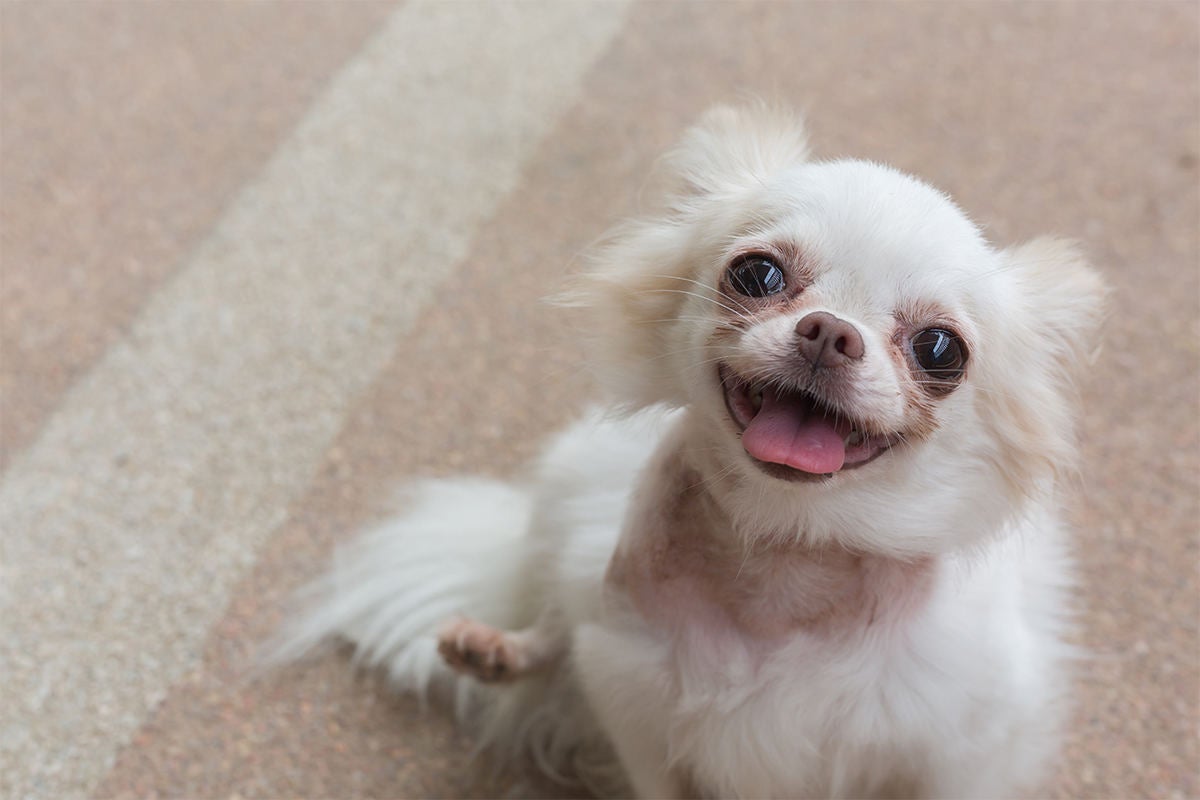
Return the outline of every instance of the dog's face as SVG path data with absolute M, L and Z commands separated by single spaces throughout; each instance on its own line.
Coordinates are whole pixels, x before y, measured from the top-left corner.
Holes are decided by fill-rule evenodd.
M 704 419 L 718 468 L 736 485 L 735 508 L 747 527 L 774 531 L 797 524 L 803 534 L 901 553 L 926 552 L 960 544 L 1019 505 L 1020 497 L 1043 490 L 1071 460 L 1072 421 L 1067 375 L 1088 349 L 1102 291 L 1097 277 L 1065 246 L 1047 242 L 1008 252 L 993 250 L 970 220 L 943 194 L 892 169 L 858 161 L 808 163 L 799 131 L 776 118 L 719 110 L 690 133 L 674 160 L 686 184 L 669 219 L 641 223 L 616 240 L 600 264 L 598 297 L 619 386 L 634 404 L 657 401 L 690 406 Z
M 998 264 L 972 224 L 936 192 L 893 171 L 857 161 L 795 166 L 747 194 L 744 212 L 722 253 L 703 272 L 706 292 L 686 300 L 679 327 L 687 345 L 716 362 L 681 364 L 692 392 L 710 382 L 717 391 L 693 397 L 739 439 L 749 463 L 778 480 L 829 483 L 852 470 L 886 469 L 894 448 L 910 449 L 933 436 L 952 415 L 952 398 L 967 382 L 979 333 L 971 307 L 972 295 Z

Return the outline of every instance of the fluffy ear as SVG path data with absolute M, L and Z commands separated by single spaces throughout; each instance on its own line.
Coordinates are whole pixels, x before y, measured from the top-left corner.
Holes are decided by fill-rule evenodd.
M 1075 382 L 1092 362 L 1099 348 L 1098 335 L 1108 290 L 1100 275 L 1090 267 L 1074 243 L 1045 237 L 1000 253 L 1013 284 L 1015 298 L 999 314 L 994 329 L 1003 339 L 1003 357 L 990 366 L 990 386 L 981 401 L 989 407 L 986 419 L 1002 449 L 998 459 L 1013 486 L 1023 492 L 1035 491 L 1042 476 L 1068 474 L 1074 469 L 1075 439 L 1074 430 L 1078 401 Z
M 688 130 L 666 159 L 668 168 L 677 181 L 675 198 L 728 194 L 762 181 L 775 172 L 805 162 L 809 156 L 807 139 L 801 119 L 793 113 L 761 103 L 746 107 L 716 106 L 705 113 L 697 124 Z
M 664 162 L 671 188 L 667 193 L 668 211 L 618 227 L 591 255 L 589 267 L 572 291 L 559 298 L 564 304 L 583 307 L 586 311 L 584 336 L 592 340 L 592 354 L 603 384 L 616 395 L 616 400 L 634 408 L 657 402 L 683 403 L 678 376 L 671 373 L 681 359 L 670 357 L 687 347 L 680 321 L 682 304 L 692 295 L 711 296 L 712 288 L 702 283 L 703 267 L 722 243 L 726 227 L 721 218 L 736 206 L 735 197 L 782 169 L 801 163 L 808 155 L 801 121 L 787 113 L 758 106 L 741 109 L 718 107 L 708 111 L 667 156 Z
M 582 312 L 575 317 L 581 339 L 588 345 L 589 364 L 612 402 L 632 410 L 660 402 L 679 403 L 670 354 L 678 348 L 673 342 L 682 305 L 689 293 L 703 293 L 706 289 L 696 285 L 689 264 L 693 261 L 689 227 L 666 219 L 631 222 L 611 232 L 606 241 L 591 253 L 589 269 L 575 280 L 571 289 L 556 298 L 560 305 L 577 308 Z
M 1097 349 L 1097 335 L 1108 292 L 1107 286 L 1098 273 L 1086 261 L 1075 242 L 1052 238 L 1041 238 L 1008 250 L 1003 254 L 1029 307 L 1033 321 L 1044 332 L 1047 345 L 1053 348 L 1060 372 L 1068 378 L 1075 378 L 1083 366 L 1089 363 Z

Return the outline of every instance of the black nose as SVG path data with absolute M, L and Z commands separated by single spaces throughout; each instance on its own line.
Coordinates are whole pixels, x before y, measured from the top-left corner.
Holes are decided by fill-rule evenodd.
M 861 359 L 864 352 L 864 345 L 861 335 L 852 324 L 827 312 L 821 311 L 808 314 L 798 322 L 795 329 L 798 336 L 800 350 L 814 367 L 839 367 Z

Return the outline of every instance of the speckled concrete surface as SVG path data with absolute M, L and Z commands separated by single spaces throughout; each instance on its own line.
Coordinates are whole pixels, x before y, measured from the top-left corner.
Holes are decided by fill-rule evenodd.
M 196 646 L 220 616 L 231 588 L 307 485 L 353 400 L 369 386 L 443 282 L 451 282 L 477 227 L 511 191 L 542 137 L 575 96 L 579 80 L 619 27 L 624 9 L 619 3 L 483 7 L 466 19 L 452 5 L 411 3 L 399 9 L 337 74 L 256 178 L 233 199 L 213 231 L 192 253 L 173 280 L 152 296 L 129 330 L 63 400 L 32 445 L 12 461 L 0 489 L 5 630 L 0 640 L 0 706 L 25 718 L 22 727 L 7 730 L 0 756 L 0 794 L 59 793 L 102 778 L 116 749 L 196 659 Z M 504 79 L 504 68 L 526 71 L 545 68 L 518 84 Z M 425 265 L 441 262 L 445 267 L 431 275 Z M 430 202 L 441 193 L 454 203 Z M 443 47 L 452 37 L 462 50 Z
M 566 322 L 534 298 L 556 288 L 580 250 L 614 220 L 635 211 L 644 176 L 661 149 L 708 104 L 747 92 L 786 99 L 809 112 L 817 151 L 888 160 L 949 190 L 1002 243 L 1048 232 L 1078 236 L 1116 289 L 1103 355 L 1086 389 L 1084 468 L 1076 507 L 1084 615 L 1078 709 L 1065 753 L 1046 795 L 1059 798 L 1198 797 L 1200 430 L 1200 9 L 1192 3 L 762 4 L 645 3 L 635 6 L 569 97 L 560 120 L 503 131 L 515 144 L 536 143 L 488 215 L 463 224 L 467 250 L 431 267 L 455 277 L 420 300 L 418 316 L 383 370 L 347 393 L 336 436 L 317 453 L 312 480 L 258 512 L 280 524 L 203 598 L 169 597 L 179 608 L 214 607 L 220 612 L 197 631 L 190 665 L 133 720 L 136 730 L 99 784 L 58 784 L 59 793 L 105 796 L 494 796 L 508 791 L 508 780 L 480 781 L 463 768 L 469 733 L 455 732 L 441 713 L 389 695 L 373 678 L 353 675 L 341 653 L 262 683 L 245 680 L 255 642 L 272 628 L 288 591 L 320 569 L 332 544 L 387 509 L 390 487 L 407 477 L 470 470 L 506 475 L 585 400 L 589 390 Z M 363 48 L 388 9 L 356 4 L 225 6 L 64 5 L 42 13 L 39 5 L 6 3 L 0 60 L 0 229 L 4 446 L 15 454 L 0 489 L 9 492 L 32 451 L 82 464 L 81 438 L 55 439 L 45 422 L 90 397 L 81 369 L 101 370 L 125 323 L 156 303 L 158 282 L 192 257 L 242 185 L 251 185 L 301 113 Z M 221 497 L 231 476 L 271 461 L 216 425 L 211 462 L 182 478 L 191 490 Z M 120 124 L 105 134 L 115 145 L 99 159 L 94 127 L 66 124 L 78 108 L 52 101 L 66 86 L 98 110 L 143 96 L 150 134 Z M 0 758 L 21 728 L 48 727 L 30 707 L 1 710 Z M 186 173 L 207 176 L 191 196 L 160 130 L 176 130 L 189 142 Z M 340 365 L 294 360 L 294 386 L 320 387 Z M 113 503 L 139 504 L 138 484 L 116 480 L 113 474 L 77 476 L 110 487 Z M 113 204 L 115 217 L 156 232 L 157 242 L 108 230 L 102 212 Z M 103 74 L 116 52 L 138 63 L 190 65 Z M 454 214 L 474 199 L 431 192 L 430 206 Z M 55 186 L 70 186 L 76 223 L 60 238 L 65 200 Z M 68 537 L 50 538 L 45 558 L 81 553 Z M 0 551 L 0 598 L 20 567 Z M 164 655 L 157 628 L 143 642 L 148 663 Z M 387 147 L 407 138 L 399 129 L 365 145 Z M 32 596 L 5 599 L 19 614 L 34 609 Z M 287 421 L 266 419 L 261 436 L 289 430 Z M 268 338 L 254 346 L 285 353 L 291 344 Z M 508 81 L 529 81 L 529 70 L 513 66 Z M 461 4 L 464 27 L 482 6 Z M 403 251 L 387 252 L 401 270 L 409 268 Z M 235 471 L 210 468 L 235 459 L 247 461 Z M 239 354 L 206 353 L 218 366 Z M 39 36 L 70 44 L 38 49 Z M 235 46 L 253 29 L 254 48 Z M 244 399 L 270 409 L 271 397 Z M 446 173 L 464 181 L 458 161 Z
M 4 256 L 3 301 L 0 314 L 0 394 L 6 401 L 0 420 L 0 468 L 33 438 L 61 395 L 126 327 L 152 288 L 169 275 L 205 233 L 241 184 L 250 179 L 295 123 L 329 76 L 353 52 L 393 6 L 391 2 L 290 3 L 285 0 L 225 4 L 218 14 L 209 2 L 179 0 L 169 3 L 6 2 L 0 4 L 0 174 L 0 252 Z

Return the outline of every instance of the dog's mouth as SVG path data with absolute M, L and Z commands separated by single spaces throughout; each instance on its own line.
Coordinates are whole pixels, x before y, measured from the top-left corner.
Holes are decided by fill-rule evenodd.
M 742 444 L 747 453 L 771 475 L 788 479 L 824 478 L 841 471 L 861 466 L 873 460 L 903 438 L 900 433 L 882 434 L 872 431 L 868 425 L 836 409 L 812 392 L 796 388 L 783 388 L 772 382 L 759 382 L 741 377 L 723 363 L 718 370 L 729 414 L 742 433 Z

